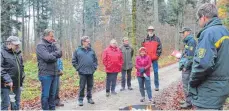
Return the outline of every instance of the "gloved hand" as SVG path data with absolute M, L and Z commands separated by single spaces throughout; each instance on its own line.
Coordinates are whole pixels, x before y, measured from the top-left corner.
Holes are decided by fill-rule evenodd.
M 144 68 L 140 68 L 139 70 L 142 75 L 145 71 L 145 69 Z
M 183 66 L 179 66 L 179 71 L 182 71 L 183 70 Z

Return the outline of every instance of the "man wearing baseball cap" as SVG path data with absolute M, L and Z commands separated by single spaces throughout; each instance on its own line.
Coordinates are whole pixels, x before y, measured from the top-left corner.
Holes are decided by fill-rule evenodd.
M 187 27 L 184 27 L 180 33 L 184 35 L 182 37 L 183 41 L 183 42 L 185 46 L 185 47 L 182 54 L 181 58 L 179 62 L 179 70 L 182 71 L 182 76 L 183 88 L 185 96 L 185 101 L 181 101 L 181 106 L 179 106 L 183 109 L 191 108 L 192 104 L 191 106 L 191 97 L 189 93 L 188 92 L 188 84 L 191 72 L 191 68 L 194 54 L 196 46 L 196 42 L 192 34 L 191 33 L 191 29 Z
M 24 78 L 25 77 L 24 72 L 24 68 L 23 61 L 20 49 L 20 47 L 19 47 L 21 43 L 18 37 L 14 36 L 10 36 L 5 42 L 1 49 L 1 110 L 8 110 L 8 108 L 10 104 L 10 99 L 9 95 L 10 91 L 13 91 L 16 96 L 15 95 L 16 105 L 14 106 L 14 110 L 19 110 L 20 108 L 20 101 L 21 89 Z
M 151 58 L 153 66 L 154 72 L 154 77 L 155 91 L 159 91 L 159 84 L 158 69 L 158 60 L 162 52 L 162 45 L 160 40 L 159 37 L 157 37 L 154 33 L 155 30 L 153 26 L 149 26 L 147 30 L 148 34 L 146 38 L 144 40 L 142 44 L 142 46 L 146 48 L 147 52 L 147 53 Z

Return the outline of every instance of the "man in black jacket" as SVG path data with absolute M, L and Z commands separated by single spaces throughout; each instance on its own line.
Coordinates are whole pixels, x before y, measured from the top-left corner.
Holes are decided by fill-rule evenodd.
M 92 99 L 92 90 L 94 82 L 93 81 L 94 78 L 93 75 L 96 70 L 98 65 L 97 61 L 97 57 L 94 51 L 91 47 L 90 44 L 90 40 L 88 36 L 83 36 L 81 39 L 81 45 L 83 46 L 79 46 L 75 51 L 73 55 L 72 62 L 73 67 L 75 68 L 79 75 L 80 79 L 79 83 L 80 85 L 79 96 L 78 100 L 78 104 L 79 106 L 83 106 L 83 103 L 85 86 L 87 83 L 87 95 L 88 103 L 93 104 L 94 104 L 94 101 Z
M 39 72 L 39 80 L 41 81 L 42 91 L 41 102 L 43 111 L 44 110 L 55 110 L 55 97 L 57 86 L 57 80 L 58 72 L 57 63 L 57 59 L 61 57 L 62 55 L 61 51 L 53 44 L 54 38 L 54 34 L 53 30 L 47 29 L 46 29 L 43 34 L 43 38 L 41 39 L 40 43 L 38 43 L 36 50 Z
M 9 105 L 10 101 L 9 95 L 10 91 L 11 88 L 12 90 L 15 94 L 16 105 L 14 106 L 14 110 L 19 110 L 20 106 L 20 101 L 21 89 L 24 78 L 25 77 L 24 72 L 24 68 L 23 61 L 22 57 L 21 52 L 19 49 L 20 41 L 18 37 L 14 36 L 10 36 L 7 40 L 5 46 L 4 44 L 1 50 L 1 101 L 1 110 L 8 110 Z

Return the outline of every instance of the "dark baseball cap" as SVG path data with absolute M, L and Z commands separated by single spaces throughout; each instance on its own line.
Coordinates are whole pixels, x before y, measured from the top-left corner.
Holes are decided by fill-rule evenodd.
M 186 31 L 191 31 L 191 29 L 187 27 L 182 28 L 182 31 L 178 32 L 180 33 L 184 33 Z

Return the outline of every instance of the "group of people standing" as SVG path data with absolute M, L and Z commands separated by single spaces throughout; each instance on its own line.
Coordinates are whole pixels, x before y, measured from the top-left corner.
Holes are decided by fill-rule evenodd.
M 198 109 L 221 109 L 229 93 L 229 72 L 228 68 L 229 64 L 229 31 L 222 24 L 219 18 L 215 5 L 211 4 L 204 4 L 199 9 L 197 13 L 199 24 L 202 28 L 197 36 L 198 40 L 197 44 L 191 33 L 191 29 L 186 27 L 179 33 L 182 33 L 185 46 L 182 57 L 180 59 L 179 71 L 182 71 L 182 79 L 186 98 L 185 101 L 181 102 L 181 107 L 186 108 L 194 106 Z M 56 106 L 64 106 L 59 101 L 59 80 L 61 75 L 63 75 L 63 64 L 61 59 L 62 55 L 61 47 L 59 46 L 54 38 L 54 31 L 49 29 L 45 29 L 41 40 L 37 45 L 36 50 L 38 65 L 38 76 L 41 83 L 42 92 L 41 93 L 41 104 L 43 110 L 55 110 Z M 14 110 L 20 110 L 20 97 L 24 79 L 25 78 L 23 60 L 19 49 L 20 41 L 18 37 L 14 36 L 10 36 L 6 41 L 1 50 L 1 110 L 8 110 L 10 103 L 9 93 L 11 92 L 15 93 L 16 104 Z M 134 90 L 131 86 L 131 73 L 134 66 L 132 60 L 134 54 L 134 50 L 129 44 L 128 38 L 124 37 L 122 40 L 123 44 L 119 48 L 116 40 L 112 39 L 109 46 L 102 52 L 102 60 L 105 67 L 106 75 L 106 97 L 118 94 L 115 90 L 118 72 L 122 74 L 121 91 L 123 91 L 127 88 L 129 90 Z M 136 74 L 139 85 L 139 88 L 141 96 L 140 101 L 145 102 L 145 89 L 148 96 L 149 102 L 153 102 L 152 98 L 152 94 L 150 74 L 150 68 L 153 67 L 154 73 L 154 77 L 155 91 L 159 91 L 158 60 L 162 52 L 162 45 L 159 38 L 154 33 L 155 30 L 153 26 L 149 26 L 147 30 L 148 34 L 142 43 L 142 47 L 138 51 L 135 62 Z M 80 88 L 77 100 L 79 106 L 83 106 L 83 102 L 85 95 L 85 88 L 87 88 L 87 99 L 89 104 L 96 104 L 92 98 L 92 91 L 94 83 L 94 79 L 93 75 L 98 67 L 98 63 L 96 53 L 92 48 L 90 42 L 90 38 L 84 35 L 81 39 L 81 44 L 74 52 L 72 59 L 72 64 L 78 73 L 80 78 L 79 87 Z
M 117 94 L 117 91 L 115 90 L 118 72 L 122 74 L 121 87 L 120 91 L 124 91 L 127 87 L 128 90 L 134 90 L 131 86 L 131 74 L 133 66 L 134 49 L 129 45 L 129 41 L 127 37 L 122 38 L 122 44 L 119 48 L 117 41 L 114 39 L 111 40 L 109 46 L 103 51 L 102 56 L 103 65 L 105 66 L 106 78 L 106 97 Z M 155 36 L 154 31 L 154 27 L 150 26 L 147 31 L 148 31 L 148 35 L 142 44 L 146 47 L 139 48 L 139 56 L 136 57 L 136 66 L 137 72 L 136 74 L 138 78 L 140 90 L 142 98 L 140 101 L 143 102 L 145 101 L 145 89 L 150 100 L 152 103 L 152 95 L 150 79 L 150 68 L 152 63 L 153 63 L 155 75 L 155 90 L 157 91 L 159 90 L 158 69 L 158 65 L 157 61 L 162 51 L 162 46 L 159 38 Z M 80 87 L 78 101 L 78 106 L 83 106 L 83 101 L 84 97 L 85 87 L 87 87 L 87 96 L 88 103 L 93 104 L 95 103 L 92 98 L 93 79 L 93 75 L 96 70 L 98 65 L 96 53 L 92 48 L 90 44 L 90 40 L 88 36 L 82 36 L 81 39 L 81 45 L 74 52 L 72 60 L 72 64 L 78 73 L 80 77 Z M 153 49 L 147 52 L 147 48 Z M 149 52 L 151 54 L 146 54 Z

